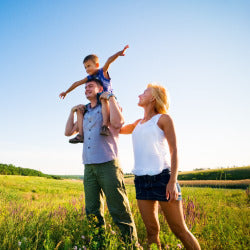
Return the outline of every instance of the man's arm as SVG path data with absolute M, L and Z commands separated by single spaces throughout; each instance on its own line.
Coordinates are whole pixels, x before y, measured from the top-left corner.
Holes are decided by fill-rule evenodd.
M 77 81 L 70 86 L 65 92 L 60 93 L 59 97 L 63 99 L 67 96 L 66 95 L 77 87 L 81 85 L 86 83 L 88 79 L 87 78 L 86 76 L 84 79 Z
M 70 114 L 67 121 L 65 129 L 65 136 L 70 136 L 78 132 L 79 128 L 78 130 L 77 122 L 74 122 L 74 114 L 79 107 L 83 105 L 79 105 L 74 107 L 73 107 L 70 112 Z
M 127 45 L 126 45 L 123 50 L 120 51 L 108 58 L 108 59 L 103 67 L 104 76 L 107 77 L 107 72 L 109 67 L 111 63 L 115 61 L 119 56 L 125 56 L 125 52 L 127 48 L 128 50 L 129 46 Z
M 110 121 L 110 125 L 114 128 L 116 129 L 120 129 L 124 123 L 124 118 L 122 114 L 121 109 L 118 104 L 114 95 L 113 95 L 108 92 L 104 92 L 100 97 L 100 99 L 103 99 L 109 102 Z
M 115 128 L 118 129 L 120 129 L 124 123 L 124 118 L 122 114 L 121 109 L 118 104 L 114 96 L 112 96 L 109 98 L 110 116 L 110 125 Z

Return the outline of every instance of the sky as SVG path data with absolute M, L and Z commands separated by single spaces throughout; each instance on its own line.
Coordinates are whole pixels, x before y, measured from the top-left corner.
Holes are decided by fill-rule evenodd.
M 64 136 L 65 126 L 71 107 L 77 104 L 88 102 L 84 95 L 84 85 L 72 91 L 64 100 L 59 99 L 59 94 L 64 91 L 74 82 L 86 76 L 82 61 L 85 56 L 93 53 L 99 55 L 101 67 L 109 57 L 129 44 L 126 56 L 118 58 L 110 67 L 109 71 L 115 93 L 122 108 L 126 124 L 143 117 L 143 109 L 137 106 L 139 96 L 150 82 L 156 82 L 166 87 L 170 96 L 170 108 L 169 113 L 173 119 L 176 131 L 179 156 L 179 171 L 186 171 L 198 168 L 213 168 L 250 165 L 250 9 L 250 2 L 241 0 L 217 0 L 191 1 L 181 0 L 176 1 L 162 0 L 93 1 L 39 0 L 8 1 L 4 0 L 0 2 L 0 118 L 0 163 L 35 169 L 50 174 L 83 174 L 82 156 L 82 144 L 73 145 L 68 143 L 69 138 Z M 121 135 L 119 145 L 121 165 L 125 173 L 130 173 L 133 166 L 133 153 L 131 135 Z

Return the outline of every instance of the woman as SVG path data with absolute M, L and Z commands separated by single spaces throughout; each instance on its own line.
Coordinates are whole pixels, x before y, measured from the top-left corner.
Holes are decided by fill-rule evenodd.
M 201 249 L 197 240 L 188 229 L 185 223 L 183 215 L 181 192 L 177 182 L 178 168 L 178 162 L 176 140 L 175 132 L 173 122 L 170 116 L 166 114 L 169 107 L 169 101 L 164 87 L 157 85 L 149 84 L 143 94 L 139 95 L 139 101 L 138 106 L 144 108 L 144 118 L 136 121 L 132 124 L 126 125 L 121 129 L 120 133 L 125 134 L 132 134 L 135 163 L 133 171 L 135 178 L 136 197 L 139 209 L 147 231 L 148 244 L 156 243 L 159 249 L 161 249 L 159 234 L 160 229 L 158 215 L 158 201 L 172 231 L 182 242 L 186 249 Z M 167 157 L 170 151 L 171 165 L 168 164 Z

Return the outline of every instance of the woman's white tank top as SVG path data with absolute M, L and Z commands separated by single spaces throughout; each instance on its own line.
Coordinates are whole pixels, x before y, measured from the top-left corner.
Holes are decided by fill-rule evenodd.
M 134 168 L 132 172 L 136 175 L 140 176 L 141 175 L 156 175 L 160 173 L 165 169 L 170 167 L 168 162 L 169 156 L 169 150 L 167 141 L 164 134 L 163 130 L 161 130 L 157 124 L 161 114 L 157 114 L 151 118 L 151 119 L 144 123 L 139 122 L 135 128 L 132 134 L 133 145 L 134 155 Z

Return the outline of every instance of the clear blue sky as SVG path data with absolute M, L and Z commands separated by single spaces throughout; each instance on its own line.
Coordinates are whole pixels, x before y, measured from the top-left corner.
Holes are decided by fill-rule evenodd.
M 82 63 L 83 58 L 92 52 L 99 56 L 102 66 L 108 57 L 122 48 L 126 43 L 130 45 L 125 57 L 120 58 L 109 67 L 114 89 L 120 103 L 127 123 L 133 122 L 143 116 L 142 109 L 137 106 L 138 96 L 149 82 L 156 81 L 168 88 L 171 99 L 170 114 L 174 119 L 178 141 L 180 170 L 191 170 L 195 168 L 209 168 L 246 165 L 250 163 L 250 2 L 238 0 L 176 1 L 148 1 L 144 0 L 112 1 L 4 1 L 0 1 L 0 30 L 1 34 L 0 45 L 0 162 L 40 170 L 46 173 L 57 174 L 83 174 L 83 167 L 81 160 L 82 145 L 70 145 L 64 134 L 64 129 L 70 108 L 74 105 L 87 102 L 84 96 L 84 88 L 80 87 L 68 95 L 63 101 L 57 96 L 74 82 L 86 76 Z M 120 156 L 124 172 L 130 172 L 133 165 L 133 155 L 131 137 L 123 135 L 120 138 Z

